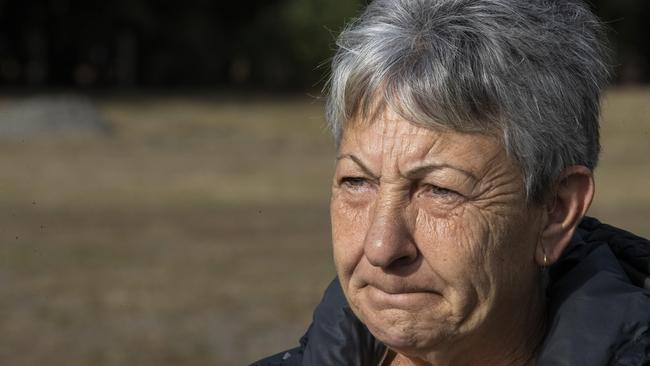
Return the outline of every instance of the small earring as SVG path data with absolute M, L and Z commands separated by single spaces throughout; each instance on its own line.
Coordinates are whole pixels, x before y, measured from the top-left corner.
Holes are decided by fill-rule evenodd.
M 549 271 L 549 260 L 543 248 L 542 247 L 543 253 L 543 264 L 540 269 L 541 288 L 545 291 L 548 287 L 550 282 Z

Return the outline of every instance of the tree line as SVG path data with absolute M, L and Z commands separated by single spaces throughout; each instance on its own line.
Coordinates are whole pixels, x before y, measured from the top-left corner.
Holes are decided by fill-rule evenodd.
M 336 34 L 365 4 L 367 0 L 250 0 L 243 2 L 203 0 L 116 0 L 100 2 L 77 0 L 0 0 L 0 84 L 4 87 L 68 87 L 109 88 L 174 87 L 179 86 L 301 89 L 319 87 L 326 76 Z M 616 58 L 618 82 L 650 82 L 650 37 L 646 36 L 650 22 L 650 2 L 642 0 L 591 1 L 595 11 L 608 23 Z

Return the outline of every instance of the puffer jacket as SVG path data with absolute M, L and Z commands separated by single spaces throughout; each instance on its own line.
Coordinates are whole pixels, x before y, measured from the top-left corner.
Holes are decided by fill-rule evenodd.
M 548 306 L 548 330 L 537 359 L 536 366 L 592 366 L 609 365 L 632 366 L 650 366 L 650 242 L 623 230 L 604 224 L 593 218 L 585 218 L 581 223 L 565 253 L 549 270 L 549 284 L 547 288 Z M 373 366 L 378 365 L 386 347 L 375 339 L 352 312 L 343 295 L 339 282 L 335 279 L 328 287 L 321 302 L 315 310 L 312 323 L 297 347 L 256 362 L 251 366 L 334 365 L 354 365 Z

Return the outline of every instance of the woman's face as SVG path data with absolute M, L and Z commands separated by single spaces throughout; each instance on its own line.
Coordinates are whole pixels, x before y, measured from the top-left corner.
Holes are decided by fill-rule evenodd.
M 412 354 L 460 343 L 468 345 L 497 335 L 521 312 L 522 305 L 536 289 L 537 269 L 534 258 L 539 232 L 539 209 L 526 203 L 521 172 L 496 139 L 484 135 L 443 132 L 415 126 L 388 111 L 374 122 L 352 124 L 345 130 L 338 154 L 331 201 L 334 258 L 341 285 L 354 312 L 378 339 L 394 349 Z

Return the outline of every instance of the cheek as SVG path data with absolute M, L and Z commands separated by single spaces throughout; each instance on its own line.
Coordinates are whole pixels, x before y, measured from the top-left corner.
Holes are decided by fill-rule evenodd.
M 522 234 L 534 229 L 531 222 L 514 210 L 506 212 L 494 212 L 469 206 L 453 223 L 448 226 L 446 235 L 451 238 L 456 238 L 456 245 L 457 265 L 463 273 L 458 275 L 467 279 L 466 284 L 473 290 L 479 303 L 483 304 L 483 311 L 487 311 L 497 303 L 509 297 L 511 293 L 516 291 L 517 284 L 521 284 L 530 274 L 531 262 L 534 257 L 534 244 L 529 236 Z
M 485 251 L 489 245 L 489 238 L 484 223 L 476 219 L 473 214 L 467 210 L 459 210 L 443 217 L 424 209 L 419 209 L 415 226 L 416 241 L 420 244 L 420 249 L 424 256 L 436 262 L 451 262 L 450 267 L 459 269 L 464 268 L 470 268 L 481 263 L 484 257 Z
M 522 216 L 520 217 L 512 217 L 508 222 L 502 222 L 500 227 L 496 227 L 492 230 L 499 235 L 494 239 L 497 243 L 491 264 L 494 272 L 498 273 L 503 283 L 511 285 L 525 283 L 526 277 L 535 276 L 537 269 L 534 259 L 537 238 L 536 231 L 538 233 L 537 222 L 533 219 Z
M 462 209 L 444 217 L 430 214 L 427 210 L 420 210 L 417 218 L 415 235 L 424 259 L 443 281 L 449 284 L 450 296 L 466 298 L 462 302 L 474 302 L 468 298 L 482 298 L 487 297 L 490 290 L 491 277 L 489 267 L 486 262 L 493 243 L 490 237 L 489 225 L 478 215 L 470 210 Z
M 368 225 L 368 209 L 354 208 L 347 204 L 334 193 L 331 201 L 330 210 L 332 229 L 332 236 L 333 254 L 337 273 L 343 282 L 347 282 L 363 255 L 363 245 Z

